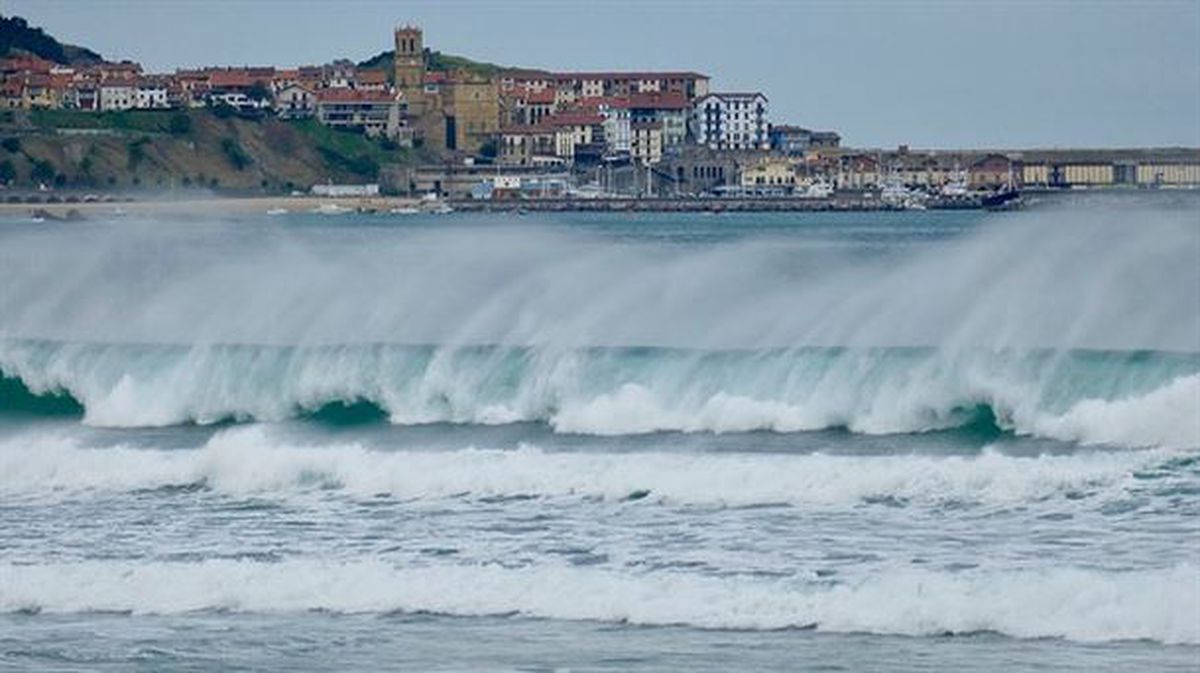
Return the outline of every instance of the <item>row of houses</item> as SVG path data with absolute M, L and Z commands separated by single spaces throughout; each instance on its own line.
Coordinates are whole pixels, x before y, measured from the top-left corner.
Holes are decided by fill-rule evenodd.
M 701 193 L 730 187 L 783 194 L 795 193 L 818 181 L 840 190 L 875 190 L 890 182 L 935 192 L 951 184 L 974 190 L 992 190 L 1006 187 L 1033 188 L 1171 187 L 1200 185 L 1200 150 L 1185 148 L 1114 150 L 1031 150 L 1004 152 L 994 151 L 913 151 L 903 148 L 891 151 L 864 151 L 836 148 L 812 149 L 800 155 L 783 152 L 715 151 L 702 148 L 665 161 L 659 168 L 662 177 L 681 193 Z
M 77 69 L 30 56 L 0 60 L 0 109 L 67 109 L 90 111 L 156 110 L 226 106 L 240 112 L 258 112 L 293 119 L 314 117 L 327 125 L 357 129 L 372 135 L 402 136 L 404 131 L 404 102 L 390 85 L 385 71 L 360 69 L 349 61 L 290 69 L 259 67 L 184 69 L 170 74 L 146 74 L 136 62 L 104 63 Z
M 563 72 L 512 69 L 489 73 L 432 70 L 420 27 L 401 25 L 394 32 L 393 72 L 359 67 L 347 60 L 297 68 L 255 67 L 180 69 L 168 74 L 145 73 L 137 62 L 103 63 L 75 69 L 32 57 L 0 61 L 0 108 L 62 108 L 89 111 L 151 110 L 210 106 L 289 119 L 315 118 L 322 123 L 406 141 L 419 139 L 435 150 L 468 155 L 494 151 L 500 162 L 514 165 L 573 164 L 609 159 L 626 159 L 651 166 L 693 144 L 717 150 L 766 150 L 783 143 L 793 150 L 823 142 L 810 132 L 772 135 L 768 98 L 761 92 L 712 92 L 709 76 L 691 71 Z

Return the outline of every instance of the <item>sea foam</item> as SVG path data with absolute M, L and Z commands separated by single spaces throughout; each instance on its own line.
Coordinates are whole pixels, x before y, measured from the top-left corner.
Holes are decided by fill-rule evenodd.
M 275 612 L 317 610 L 357 613 L 421 611 L 463 616 L 504 615 L 662 625 L 681 624 L 714 629 L 812 628 L 832 632 L 861 632 L 918 636 L 992 631 L 1020 638 L 1064 638 L 1080 641 L 1148 639 L 1165 643 L 1200 644 L 1200 586 L 1195 565 L 1124 572 L 1063 568 L 1019 571 L 952 573 L 893 568 L 855 582 L 831 583 L 800 577 L 768 579 L 736 576 L 719 577 L 677 573 L 644 573 L 553 565 L 506 568 L 496 565 L 452 565 L 397 567 L 381 561 L 339 562 L 295 559 L 276 563 L 213 560 L 194 563 L 100 561 L 65 564 L 0 566 L 0 610 L 58 612 L 121 611 L 139 614 L 172 614 L 200 610 Z
M 628 451 L 623 452 L 547 451 L 530 445 L 513 450 L 471 448 L 456 450 L 374 450 L 357 443 L 299 446 L 280 439 L 260 426 L 221 431 L 199 449 L 160 450 L 125 447 L 90 448 L 69 437 L 44 434 L 12 437 L 0 443 L 0 494 L 46 497 L 200 484 L 216 493 L 284 497 L 310 491 L 339 492 L 355 496 L 385 494 L 404 499 L 507 496 L 584 497 L 620 500 L 639 493 L 653 501 L 707 505 L 791 504 L 796 506 L 849 504 L 880 498 L 919 503 L 1010 503 L 1054 497 L 1095 494 L 1119 497 L 1138 482 L 1135 473 L 1162 465 L 1180 454 L 1167 450 L 1081 451 L 1066 455 L 1011 456 L 989 449 L 972 456 L 899 455 L 877 456 L 772 453 Z

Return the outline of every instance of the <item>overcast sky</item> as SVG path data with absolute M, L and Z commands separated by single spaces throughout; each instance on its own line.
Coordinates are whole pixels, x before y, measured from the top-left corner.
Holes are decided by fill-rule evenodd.
M 969 147 L 1200 145 L 1200 0 L 1039 0 L 945 1 L 659 0 L 477 0 L 346 0 L 0 0 L 0 13 L 23 16 L 63 40 L 91 47 L 111 59 L 134 59 L 155 72 L 205 64 L 298 65 L 348 57 L 358 61 L 390 47 L 392 26 L 405 21 L 423 25 L 427 47 L 497 63 L 559 69 L 690 69 L 711 75 L 715 90 L 763 90 L 771 100 L 773 121 L 840 131 L 848 144 L 860 146 Z

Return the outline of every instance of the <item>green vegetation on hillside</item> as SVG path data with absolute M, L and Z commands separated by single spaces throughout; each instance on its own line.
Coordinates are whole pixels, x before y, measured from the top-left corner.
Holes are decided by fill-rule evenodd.
M 509 68 L 501 65 L 469 59 L 465 57 L 443 53 L 435 50 L 425 49 L 426 65 L 430 71 L 438 71 L 463 70 L 482 76 L 489 77 Z M 390 82 L 393 77 L 394 51 L 388 50 L 357 64 L 359 68 L 386 71 Z
M 424 150 L 399 148 L 393 141 L 369 138 L 358 132 L 334 130 L 313 120 L 223 118 L 208 109 L 190 110 L 134 111 L 100 113 L 64 110 L 0 111 L 0 182 L 28 188 L 40 184 L 81 188 L 171 188 L 204 187 L 239 191 L 276 192 L 304 189 L 323 182 L 359 183 L 377 180 L 382 165 L 424 162 L 437 159 Z
M 103 60 L 100 55 L 88 49 L 59 42 L 39 28 L 30 27 L 24 18 L 18 17 L 8 17 L 0 16 L 0 57 L 23 54 L 31 54 L 57 63 L 74 65 L 99 62 Z

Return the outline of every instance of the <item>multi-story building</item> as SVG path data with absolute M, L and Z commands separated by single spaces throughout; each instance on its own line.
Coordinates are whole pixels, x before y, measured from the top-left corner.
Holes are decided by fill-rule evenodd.
M 840 144 L 840 135 L 832 131 L 815 131 L 797 126 L 785 125 L 772 125 L 769 132 L 771 149 L 793 155 L 802 154 L 811 150 L 837 148 Z
M 651 122 L 659 122 L 662 127 L 662 142 L 665 150 L 669 151 L 683 145 L 687 137 L 689 101 L 682 93 L 637 93 L 628 96 L 627 103 L 632 123 Z
M 133 109 L 136 105 L 136 84 L 131 81 L 114 79 L 101 83 L 99 90 L 99 109 L 103 111 L 116 111 Z
M 633 160 L 643 165 L 653 165 L 659 163 L 663 156 L 663 123 L 658 121 L 631 122 L 631 140 L 630 153 Z
M 302 85 L 296 83 L 284 87 L 276 93 L 274 103 L 277 114 L 283 119 L 298 119 L 311 117 L 315 112 L 316 95 L 313 91 Z
M 134 109 L 165 109 L 170 107 L 168 99 L 168 87 L 165 81 L 149 80 L 142 80 L 137 83 L 134 92 Z
M 768 157 L 742 170 L 740 183 L 744 190 L 763 193 L 791 194 L 796 186 L 796 175 L 794 165 L 785 159 L 777 157 Z
M 572 113 L 563 113 L 547 118 L 544 123 L 555 129 L 556 155 L 568 162 L 589 160 L 598 161 L 604 153 L 603 125 L 605 120 L 602 115 L 585 112 L 576 112 Z
M 707 94 L 709 89 L 709 76 L 693 72 L 551 72 L 531 70 L 509 70 L 500 74 L 500 86 L 502 93 L 521 88 L 554 88 L 570 99 L 623 96 L 639 93 L 674 93 L 683 95 L 689 101 Z
M 535 166 L 562 163 L 561 159 L 557 157 L 557 131 L 548 124 L 515 126 L 501 130 L 498 156 L 499 162 L 504 165 L 515 166 Z
M 696 142 L 712 149 L 770 149 L 768 99 L 761 93 L 712 93 L 695 100 L 692 117 L 693 133 Z
M 322 124 L 333 127 L 359 130 L 370 136 L 380 136 L 395 139 L 401 138 L 404 131 L 404 120 L 400 96 L 383 92 L 359 91 L 346 88 L 329 88 L 316 93 L 315 113 L 317 118 Z

